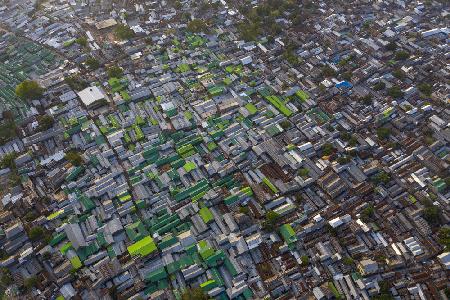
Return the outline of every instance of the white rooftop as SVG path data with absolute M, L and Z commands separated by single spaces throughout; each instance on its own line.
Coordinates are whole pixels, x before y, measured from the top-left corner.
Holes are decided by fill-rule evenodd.
M 105 99 L 105 97 L 103 93 L 99 88 L 95 86 L 91 86 L 77 93 L 84 105 L 88 106 L 99 100 L 104 99 Z

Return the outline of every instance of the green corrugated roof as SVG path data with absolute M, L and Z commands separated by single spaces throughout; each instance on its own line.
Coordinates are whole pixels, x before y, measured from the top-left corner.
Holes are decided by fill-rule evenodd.
M 135 243 L 128 247 L 127 248 L 128 252 L 133 256 L 138 255 L 145 256 L 157 250 L 156 244 L 155 244 L 153 240 L 154 239 L 149 236 L 148 236 L 144 238 Z

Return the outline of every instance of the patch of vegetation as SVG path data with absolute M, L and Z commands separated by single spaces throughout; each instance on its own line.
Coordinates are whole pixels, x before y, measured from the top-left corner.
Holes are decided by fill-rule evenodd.
M 187 30 L 190 32 L 195 33 L 206 32 L 208 31 L 208 27 L 206 23 L 201 19 L 194 19 L 187 24 Z
M 0 269 L 0 283 L 3 287 L 7 287 L 12 284 L 13 280 L 13 277 L 9 269 L 8 269 L 4 267 Z
M 306 255 L 302 255 L 300 259 L 301 259 L 302 265 L 303 266 L 305 266 L 309 264 L 309 257 Z
M 69 76 L 64 79 L 65 83 L 69 85 L 73 90 L 78 91 L 82 90 L 88 87 L 89 85 L 86 81 L 82 80 L 79 76 L 73 75 L 71 76 Z
M 373 206 L 374 205 L 369 205 L 364 209 L 363 210 L 360 215 L 363 222 L 368 223 L 372 221 L 375 215 L 375 210 Z
M 402 81 L 406 78 L 406 75 L 401 69 L 397 69 L 392 72 L 392 74 L 393 76 Z
M 375 183 L 380 184 L 380 183 L 387 184 L 391 179 L 390 175 L 384 171 L 382 171 L 378 173 L 374 178 Z
M 278 124 L 285 130 L 289 129 L 291 127 L 291 123 L 287 120 L 284 120 Z
M 46 232 L 43 227 L 39 226 L 34 226 L 36 227 L 31 228 L 28 234 L 31 241 L 39 241 L 45 239 L 46 233 Z
M 334 69 L 329 66 L 324 66 L 323 68 L 322 66 L 321 73 L 323 77 L 332 77 L 336 76 L 336 73 Z
M 123 24 L 118 24 L 114 30 L 114 33 L 117 38 L 121 40 L 127 40 L 133 38 L 135 35 L 134 31 L 129 27 Z
M 331 143 L 325 143 L 322 147 L 322 155 L 327 156 L 331 155 L 334 151 L 335 149 Z
M 310 173 L 309 169 L 305 168 L 300 168 L 298 171 L 298 175 L 303 178 L 308 178 L 309 176 L 309 171 Z
M 95 58 L 91 56 L 87 58 L 85 63 L 89 69 L 94 70 L 98 69 L 100 66 L 100 62 Z
M 342 261 L 343 264 L 349 266 L 350 266 L 354 265 L 354 261 L 353 258 L 352 258 L 348 256 L 346 257 L 344 257 Z
M 376 132 L 379 139 L 384 140 L 388 139 L 391 133 L 391 130 L 389 128 L 385 127 L 381 127 L 377 128 Z
M 24 288 L 28 291 L 30 291 L 33 287 L 37 286 L 38 280 L 36 276 L 33 276 L 24 280 Z
M 263 229 L 267 231 L 273 231 L 275 228 L 280 218 L 280 215 L 277 213 L 271 210 L 270 210 L 266 213 L 265 218 L 265 219 L 262 225 Z
M 423 212 L 423 217 L 430 225 L 434 227 L 439 225 L 442 221 L 442 213 L 440 208 L 434 205 L 433 205 L 431 201 L 427 201 L 424 203 L 425 207 L 425 208 Z
M 17 137 L 17 126 L 14 120 L 6 120 L 4 123 L 0 124 L 0 145 L 2 145 L 10 141 L 16 137 Z
M 430 84 L 426 83 L 422 83 L 418 85 L 418 90 L 423 94 L 428 97 L 431 96 L 432 92 L 432 86 Z
M 337 162 L 342 165 L 349 163 L 351 160 L 352 159 L 348 156 L 344 156 L 337 158 Z
M 18 97 L 24 100 L 28 100 L 29 101 L 41 98 L 42 97 L 45 90 L 35 81 L 30 80 L 26 80 L 16 86 L 15 92 Z
M 202 288 L 198 287 L 193 287 L 195 288 L 189 288 L 184 290 L 181 295 L 181 300 L 207 300 L 209 299 L 207 295 L 207 294 L 204 293 Z
M 391 51 L 395 51 L 397 48 L 397 44 L 394 42 L 389 42 L 388 46 L 387 44 L 386 46 L 386 50 Z
M 121 68 L 117 66 L 113 66 L 109 68 L 108 67 L 107 73 L 109 78 L 119 78 L 123 76 L 123 72 L 122 68 Z
M 402 50 L 395 52 L 395 60 L 400 61 L 400 60 L 404 60 L 408 59 L 410 55 L 407 51 L 403 50 Z
M 380 81 L 376 83 L 373 87 L 374 90 L 376 91 L 380 91 L 384 89 L 385 89 L 386 85 L 383 81 Z
M 239 208 L 239 212 L 243 214 L 247 214 L 248 215 L 250 211 L 250 209 L 246 206 L 240 206 Z
M 285 49 L 285 50 L 283 53 L 283 58 L 287 61 L 294 66 L 298 66 L 300 64 L 300 60 L 298 56 L 296 55 L 295 50 L 295 45 L 293 44 L 289 44 Z
M 69 150 L 65 155 L 65 159 L 69 161 L 72 165 L 76 166 L 80 166 L 83 161 L 83 160 L 81 156 L 78 151 L 73 150 Z
M 240 35 L 243 40 L 248 41 L 256 41 L 258 37 L 261 33 L 261 29 L 255 23 L 243 22 L 239 24 L 238 24 L 237 28 Z
M 400 98 L 404 96 L 404 94 L 402 90 L 397 86 L 392 86 L 388 91 L 388 95 L 396 99 L 396 98 Z
M 444 252 L 449 251 L 450 251 L 450 227 L 441 227 L 438 232 L 438 239 L 439 243 L 445 247 Z
M 41 131 L 45 131 L 49 129 L 53 126 L 54 122 L 54 118 L 48 115 L 39 115 L 37 118 L 38 124 L 39 122 L 38 130 Z
M 80 37 L 76 39 L 75 38 L 75 43 L 76 43 L 83 47 L 87 47 L 88 45 L 88 41 L 86 37 Z
M 15 152 L 4 155 L 0 163 L 0 169 L 8 168 L 12 171 L 9 175 L 9 185 L 11 186 L 15 186 L 19 184 L 20 182 L 20 177 L 18 174 L 17 167 L 15 163 L 16 156 Z

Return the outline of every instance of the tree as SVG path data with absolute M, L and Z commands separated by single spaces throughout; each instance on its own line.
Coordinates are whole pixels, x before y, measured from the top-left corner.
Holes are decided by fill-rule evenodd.
M 386 50 L 391 51 L 395 51 L 397 47 L 397 44 L 394 42 L 389 42 L 388 46 L 387 44 L 386 46 Z
M 13 278 L 11 272 L 6 268 L 4 267 L 0 269 L 0 281 L 1 285 L 5 286 L 6 287 L 10 285 L 13 281 Z
M 353 75 L 351 71 L 347 71 L 347 72 L 342 73 L 342 75 L 341 75 L 343 79 L 347 81 L 351 81 L 351 79 Z
M 120 25 L 117 25 L 114 31 L 115 36 L 119 39 L 122 40 L 127 40 L 133 38 L 135 35 L 134 31 L 130 28 L 127 26 L 123 24 L 118 24 Z
M 402 81 L 405 79 L 406 75 L 401 69 L 397 69 L 392 72 L 392 74 L 393 76 Z
M 89 56 L 86 60 L 86 62 L 85 62 L 89 69 L 94 70 L 98 69 L 100 66 L 100 65 L 99 61 L 95 58 L 91 56 Z
M 263 223 L 263 228 L 268 231 L 273 231 L 280 217 L 281 216 L 277 213 L 271 210 L 270 210 L 266 213 L 265 217 L 265 221 Z
M 353 258 L 352 258 L 348 256 L 346 257 L 344 257 L 342 261 L 343 263 L 344 264 L 348 266 L 350 266 L 354 264 L 354 262 Z
M 27 80 L 23 81 L 23 82 L 16 86 L 15 92 L 18 97 L 24 100 L 33 100 L 38 99 L 42 97 L 45 90 L 35 81 Z
M 107 71 L 108 77 L 113 78 L 119 78 L 123 76 L 123 72 L 122 68 L 115 66 L 109 67 Z
M 428 97 L 431 96 L 432 92 L 432 86 L 430 84 L 426 83 L 422 83 L 418 85 L 418 90 L 423 94 Z
M 333 68 L 332 68 L 328 66 L 323 66 L 321 72 L 323 77 L 333 77 L 337 74 L 336 73 Z
M 8 142 L 13 139 L 17 136 L 17 126 L 14 120 L 7 120 L 2 124 L 0 124 L 0 145 L 2 145 Z
M 351 161 L 350 157 L 346 156 L 342 156 L 342 157 L 337 158 L 337 162 L 342 165 L 349 163 Z
M 198 287 L 193 287 L 195 288 L 190 288 L 186 289 L 182 292 L 181 299 L 184 300 L 208 300 L 208 296 L 203 292 L 202 288 Z
M 404 93 L 401 91 L 400 87 L 396 86 L 391 87 L 388 91 L 388 95 L 394 98 L 399 98 L 403 97 Z
M 377 184 L 381 183 L 386 184 L 390 181 L 391 178 L 389 174 L 383 171 L 380 171 L 374 178 L 374 179 Z
M 430 205 L 425 208 L 423 212 L 423 217 L 430 225 L 435 226 L 440 224 L 441 222 L 441 213 L 440 209 L 436 206 L 434 205 Z
M 54 118 L 48 115 L 41 115 L 37 117 L 37 120 L 39 124 L 38 129 L 41 131 L 45 131 L 49 129 L 53 126 L 54 122 Z
M 187 30 L 193 33 L 206 32 L 208 31 L 208 27 L 204 21 L 200 19 L 195 19 L 191 21 L 190 21 L 187 26 Z
M 278 124 L 285 130 L 289 128 L 290 128 L 291 124 L 288 120 L 284 120 Z
M 239 208 L 239 212 L 243 214 L 249 214 L 249 210 L 250 211 L 248 207 L 246 206 L 240 206 Z
M 24 286 L 28 291 L 30 290 L 37 285 L 38 281 L 37 277 L 35 276 L 33 276 L 24 280 Z
M 410 55 L 409 54 L 407 51 L 402 50 L 395 52 L 395 58 L 397 61 L 404 60 L 408 59 Z
M 28 211 L 24 217 L 25 221 L 29 222 L 33 221 L 36 217 L 33 211 Z
M 11 153 L 4 155 L 0 162 L 0 169 L 6 168 L 15 169 L 16 167 L 15 163 L 16 153 L 13 152 Z
M 257 40 L 258 35 L 261 33 L 261 28 L 258 24 L 251 22 L 242 22 L 237 25 L 237 29 L 239 34 L 241 38 L 247 41 Z
M 441 227 L 438 232 L 438 242 L 445 247 L 444 251 L 450 251 L 450 227 Z
M 330 143 L 325 143 L 322 147 L 322 153 L 324 156 L 328 156 L 332 154 L 334 151 L 335 150 L 332 144 Z
M 45 238 L 45 232 L 44 228 L 43 228 L 39 226 L 34 226 L 36 227 L 31 228 L 29 232 L 29 238 L 33 241 L 37 241 L 41 240 Z
M 88 43 L 88 41 L 86 37 L 80 37 L 78 38 L 74 41 L 78 44 L 83 47 L 87 47 Z
M 380 81 L 376 83 L 373 87 L 373 88 L 375 91 L 379 91 L 383 90 L 386 86 L 386 84 L 382 81 Z
M 309 257 L 306 255 L 302 255 L 301 258 L 302 266 L 305 266 L 309 264 Z
M 296 45 L 292 43 L 289 43 L 286 47 L 282 55 L 284 59 L 294 66 L 298 66 L 300 62 L 300 60 L 295 51 L 296 51 Z
M 361 220 L 366 223 L 370 222 L 374 217 L 375 215 L 375 211 L 373 205 L 368 205 L 366 208 L 365 207 L 361 213 Z
M 78 91 L 82 90 L 88 87 L 88 83 L 80 78 L 79 76 L 74 75 L 66 77 L 65 76 L 64 82 L 69 85 L 73 90 Z
M 51 257 L 52 256 L 50 252 L 46 251 L 47 252 L 44 252 L 42 256 L 43 260 L 49 260 Z
M 75 166 L 80 166 L 83 160 L 81 156 L 78 152 L 74 150 L 69 150 L 65 155 L 65 159 L 67 160 Z
M 303 178 L 307 178 L 309 175 L 309 169 L 305 168 L 301 168 L 300 170 L 299 168 L 298 175 L 301 176 Z
M 385 140 L 390 136 L 391 132 L 389 128 L 383 127 L 378 127 L 376 131 L 378 138 L 382 140 Z

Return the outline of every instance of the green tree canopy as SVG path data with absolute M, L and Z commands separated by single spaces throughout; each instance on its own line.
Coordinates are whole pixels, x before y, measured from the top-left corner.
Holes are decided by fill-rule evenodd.
M 410 55 L 409 54 L 407 51 L 402 50 L 395 52 L 395 59 L 399 61 L 400 60 L 404 60 L 408 59 Z
M 199 19 L 195 19 L 191 21 L 190 21 L 187 26 L 187 30 L 194 33 L 205 32 L 209 31 L 208 30 L 208 27 L 206 23 L 203 20 Z
M 418 85 L 418 90 L 423 94 L 426 96 L 431 96 L 432 92 L 432 86 L 430 84 L 426 83 L 422 83 Z
M 75 42 L 81 46 L 86 47 L 87 47 L 88 43 L 88 41 L 86 37 L 80 37 L 76 39 Z
M 373 88 L 375 91 L 379 91 L 383 90 L 386 86 L 386 84 L 382 81 L 380 81 L 376 83 L 373 87 Z
M 383 127 L 379 127 L 381 128 L 378 128 L 376 132 L 377 132 L 378 139 L 379 138 L 383 140 L 387 139 L 390 136 L 391 132 L 389 128 Z
M 54 122 L 54 118 L 48 115 L 41 115 L 37 117 L 37 120 L 39 124 L 38 130 L 43 131 L 50 129 L 53 126 Z
M 324 156 L 328 156 L 332 154 L 334 152 L 334 148 L 332 144 L 330 143 L 325 143 L 322 147 L 322 153 Z
M 82 79 L 78 76 L 74 75 L 66 77 L 65 76 L 64 82 L 69 85 L 73 90 L 78 91 L 85 89 L 87 86 L 88 88 L 88 83 Z
M 45 90 L 35 81 L 27 80 L 24 81 L 16 86 L 15 92 L 18 97 L 25 100 L 33 100 L 41 98 Z
M 13 139 L 17 136 L 17 127 L 14 121 L 15 120 L 8 120 L 1 124 L 0 125 L 0 145 L 2 145 L 8 142 Z
M 130 28 L 127 26 L 123 24 L 118 24 L 120 25 L 117 25 L 114 31 L 115 36 L 119 39 L 123 40 L 127 40 L 133 38 L 135 35 L 134 31 Z
M 32 228 L 31 228 L 29 232 L 29 238 L 33 241 L 37 241 L 41 240 L 45 238 L 45 229 L 40 226 L 36 226 Z
M 388 91 L 388 95 L 394 98 L 399 98 L 403 97 L 404 94 L 400 88 L 401 87 L 396 86 L 391 87 Z
M 72 163 L 75 166 L 80 166 L 82 162 L 83 161 L 81 156 L 78 152 L 74 150 L 69 150 L 65 155 L 65 159 Z
M 302 177 L 303 178 L 308 177 L 309 175 L 309 169 L 305 168 L 302 168 L 298 170 L 298 175 Z
M 123 76 L 123 72 L 122 68 L 121 68 L 117 66 L 111 66 L 113 67 L 109 67 L 107 71 L 108 77 L 113 78 L 119 78 Z
M 98 69 L 100 66 L 100 62 L 95 58 L 91 56 L 87 58 L 85 63 L 89 69 L 94 70 Z
M 193 287 L 195 288 L 190 288 L 186 289 L 182 292 L 181 299 L 184 300 L 206 300 L 210 299 L 208 297 L 203 291 L 200 287 Z
M 269 231 L 273 231 L 280 217 L 281 216 L 277 213 L 271 210 L 270 210 L 266 213 L 265 218 L 265 219 L 262 225 L 265 230 Z

